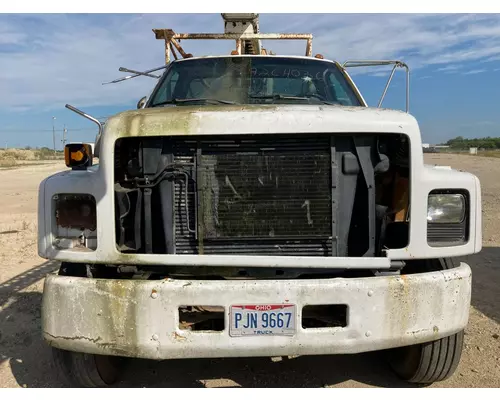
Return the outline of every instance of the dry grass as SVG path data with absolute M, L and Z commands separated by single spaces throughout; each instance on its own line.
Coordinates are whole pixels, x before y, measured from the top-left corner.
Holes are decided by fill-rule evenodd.
M 482 151 L 477 153 L 478 156 L 500 158 L 500 150 L 491 150 L 486 151 Z
M 452 154 L 465 156 L 476 157 L 487 157 L 500 158 L 500 150 L 482 150 L 477 152 L 477 154 L 471 154 L 467 151 L 457 151 L 449 150 L 447 151 L 441 151 L 438 153 L 432 153 L 435 154 Z
M 9 168 L 17 166 L 17 161 L 13 159 L 0 159 L 0 168 Z
M 4 150 L 0 150 L 0 160 L 16 160 L 14 161 L 23 160 L 35 160 L 35 152 L 32 150 L 10 149 L 6 149 Z
M 0 167 L 10 167 L 18 165 L 24 162 L 47 160 L 56 160 L 63 159 L 63 153 L 60 151 L 54 155 L 53 151 L 46 148 L 31 150 L 23 149 L 0 149 Z
M 62 160 L 64 156 L 62 152 L 58 152 L 54 155 L 53 151 L 46 148 L 40 149 L 0 149 L 0 169 L 11 169 L 29 165 L 31 166 L 44 164 L 40 161 Z

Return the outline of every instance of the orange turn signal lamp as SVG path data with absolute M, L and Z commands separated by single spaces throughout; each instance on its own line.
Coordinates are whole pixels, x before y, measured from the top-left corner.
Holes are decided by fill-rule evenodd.
M 93 154 L 92 153 L 92 148 L 90 144 L 80 143 L 73 143 L 69 144 L 66 144 L 64 149 L 65 161 L 67 167 L 70 167 L 74 170 L 83 170 L 92 165 Z

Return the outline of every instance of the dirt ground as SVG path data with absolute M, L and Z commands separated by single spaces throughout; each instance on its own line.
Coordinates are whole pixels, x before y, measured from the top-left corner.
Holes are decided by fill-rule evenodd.
M 40 306 L 44 275 L 57 268 L 57 264 L 48 262 L 38 257 L 36 248 L 37 206 L 38 183 L 45 177 L 65 167 L 60 161 L 47 164 L 0 171 L 0 274 L 0 387 L 62 387 L 55 374 L 51 362 L 50 348 L 42 341 L 40 330 Z M 124 380 L 118 385 L 124 387 L 366 387 L 405 387 L 381 361 L 380 353 L 375 353 L 350 356 L 324 356 L 302 357 L 275 362 L 268 358 L 163 361 L 131 360 L 126 367 Z M 468 156 L 428 154 L 425 161 L 431 164 L 447 165 L 474 173 L 481 179 L 483 199 L 483 250 L 480 254 L 464 258 L 473 267 L 473 288 L 470 321 L 466 331 L 464 352 L 458 370 L 451 379 L 432 386 L 441 387 L 500 387 L 500 262 L 500 159 Z

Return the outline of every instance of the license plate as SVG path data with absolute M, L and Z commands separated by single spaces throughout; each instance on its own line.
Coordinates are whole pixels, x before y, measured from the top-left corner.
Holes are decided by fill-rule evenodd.
M 237 337 L 245 336 L 268 335 L 272 335 L 291 336 L 295 334 L 296 328 L 296 307 L 292 304 L 261 304 L 259 305 L 233 305 L 230 309 L 230 336 Z

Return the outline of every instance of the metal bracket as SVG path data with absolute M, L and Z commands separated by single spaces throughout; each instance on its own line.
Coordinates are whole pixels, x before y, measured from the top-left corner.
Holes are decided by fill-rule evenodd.
M 312 34 L 292 33 L 281 34 L 277 33 L 216 33 L 192 33 L 176 34 L 172 29 L 153 29 L 156 39 L 165 40 L 165 61 L 167 65 L 170 61 L 170 54 L 174 48 L 177 49 L 183 58 L 190 58 L 194 55 L 184 52 L 178 41 L 186 39 L 199 40 L 235 40 L 236 44 L 236 51 L 239 55 L 243 53 L 243 42 L 248 41 L 273 40 L 307 40 L 305 56 L 312 56 Z M 257 50 L 259 47 L 255 47 Z
M 84 117 L 98 125 L 99 130 L 98 134 L 99 136 L 102 134 L 103 130 L 103 125 L 99 120 L 84 112 L 66 103 L 65 107 L 70 110 Z
M 129 68 L 120 67 L 119 70 L 121 72 L 126 72 L 135 74 L 149 77 L 158 79 L 162 76 L 158 75 L 155 75 L 144 72 L 128 69 Z
M 397 60 L 352 60 L 342 63 L 342 68 L 367 67 L 393 65 L 391 72 L 377 107 L 381 107 L 395 72 L 396 68 L 404 68 L 406 71 L 406 112 L 409 113 L 410 80 L 410 72 L 409 68 L 407 64 L 401 61 Z
M 158 79 L 162 76 L 160 76 L 151 74 L 151 72 L 159 71 L 168 67 L 168 65 L 163 65 L 163 66 L 140 72 L 141 71 L 136 71 L 132 70 L 122 67 L 119 68 L 119 71 L 124 72 L 129 72 L 133 74 L 131 75 L 111 81 L 102 83 L 102 85 L 104 85 L 116 83 L 135 78 L 139 76 L 146 76 Z

